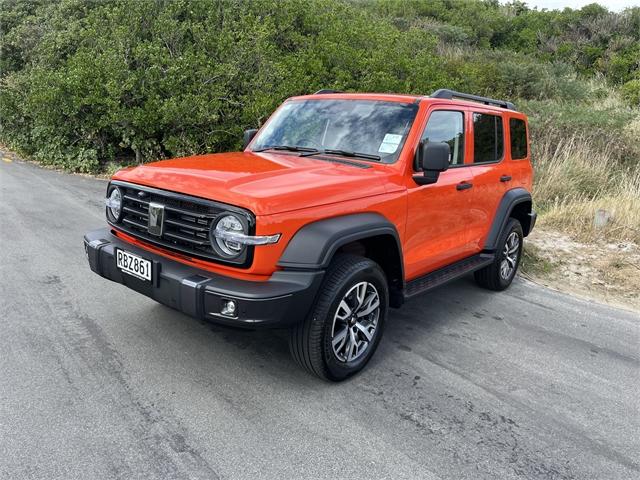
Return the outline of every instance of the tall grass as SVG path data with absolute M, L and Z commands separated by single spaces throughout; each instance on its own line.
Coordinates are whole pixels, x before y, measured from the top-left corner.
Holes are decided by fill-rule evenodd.
M 615 128 L 609 129 L 594 126 L 590 128 L 583 125 L 572 129 L 562 122 L 540 121 L 534 134 L 533 145 L 534 164 L 536 175 L 534 187 L 534 197 L 541 214 L 541 223 L 566 232 L 577 238 L 589 241 L 597 240 L 614 241 L 629 240 L 640 244 L 640 155 L 636 154 L 640 136 L 640 118 L 635 112 L 635 119 Z M 604 210 L 610 219 L 604 227 L 596 227 L 594 221 L 598 210 Z M 593 114 L 595 118 L 601 113 L 594 109 Z

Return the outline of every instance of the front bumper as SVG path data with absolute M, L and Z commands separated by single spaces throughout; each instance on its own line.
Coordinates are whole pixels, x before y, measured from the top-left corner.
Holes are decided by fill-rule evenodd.
M 105 278 L 124 285 L 157 301 L 193 317 L 228 325 L 248 328 L 267 327 L 287 327 L 305 318 L 309 311 L 323 278 L 324 271 L 276 271 L 268 281 L 260 282 L 245 281 L 198 269 L 150 252 L 124 241 L 111 233 L 110 229 L 102 228 L 88 233 L 84 236 L 84 245 L 91 270 Z M 152 282 L 143 280 L 123 272 L 116 267 L 115 248 L 120 248 L 152 262 Z M 237 307 L 237 317 L 231 317 L 220 314 L 224 300 L 235 300 Z

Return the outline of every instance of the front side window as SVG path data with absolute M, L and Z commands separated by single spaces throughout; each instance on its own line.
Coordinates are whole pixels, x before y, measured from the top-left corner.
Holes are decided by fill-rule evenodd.
M 369 155 L 377 157 L 384 163 L 391 163 L 397 160 L 413 122 L 418 109 L 416 104 L 383 101 L 330 99 L 322 100 L 293 100 L 286 103 L 278 110 L 261 131 L 252 144 L 252 150 L 266 149 L 275 146 L 303 147 L 315 150 L 339 150 Z
M 435 142 L 441 142 L 449 144 L 451 153 L 450 160 L 450 165 L 460 165 L 464 163 L 464 116 L 463 112 L 438 110 L 431 113 L 426 127 L 422 137 L 422 141 Z
M 528 156 L 526 125 L 524 121 L 520 119 L 512 118 L 509 120 L 510 136 L 511 158 L 514 159 L 522 159 Z
M 474 133 L 474 163 L 498 162 L 503 157 L 504 144 L 502 118 L 496 115 L 486 114 L 474 113 L 473 117 Z

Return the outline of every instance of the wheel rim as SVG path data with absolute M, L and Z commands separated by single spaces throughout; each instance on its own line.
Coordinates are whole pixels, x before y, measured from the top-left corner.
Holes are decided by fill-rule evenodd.
M 500 267 L 500 271 L 501 277 L 505 280 L 509 280 L 515 271 L 519 254 L 520 246 L 520 239 L 517 232 L 511 232 L 507 238 L 503 251 L 501 264 Z
M 374 339 L 378 325 L 380 313 L 380 298 L 377 290 L 374 285 L 368 282 L 359 282 L 348 290 L 340 302 L 334 316 L 331 332 L 331 341 L 333 352 L 339 361 L 347 363 L 352 362 L 360 358 L 365 352 Z

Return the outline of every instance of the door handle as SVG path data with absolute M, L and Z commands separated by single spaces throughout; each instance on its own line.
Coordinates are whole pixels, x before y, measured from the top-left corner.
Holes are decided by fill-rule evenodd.
M 456 185 L 456 189 L 460 191 L 463 190 L 469 189 L 473 187 L 473 184 L 465 181 L 461 182 Z
M 503 175 L 500 177 L 500 181 L 503 182 L 507 182 L 511 180 L 513 178 L 509 175 Z

